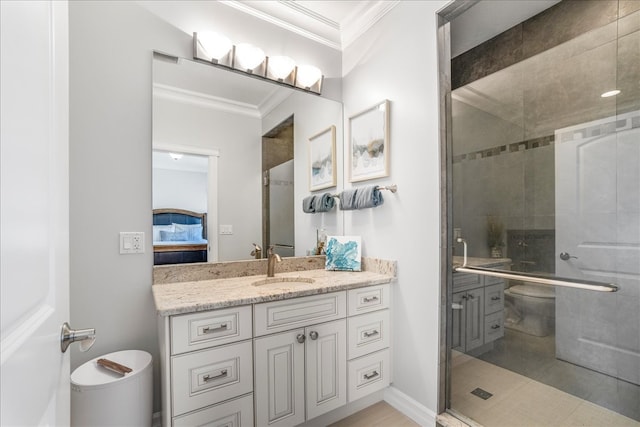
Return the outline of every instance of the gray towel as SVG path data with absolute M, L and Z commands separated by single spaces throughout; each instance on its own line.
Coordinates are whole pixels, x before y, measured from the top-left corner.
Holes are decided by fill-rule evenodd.
M 302 204 L 302 206 L 303 212 L 308 213 L 315 213 L 315 201 L 316 197 L 314 194 L 303 199 Z
M 370 186 L 352 189 L 343 191 L 340 195 L 340 210 L 350 210 L 370 208 L 376 207 L 384 203 L 383 197 L 379 189 L 379 187 L 374 185 L 375 186 Z
M 314 205 L 314 210 L 316 213 L 327 212 L 334 208 L 335 202 L 334 198 L 332 197 L 330 193 L 323 193 L 325 194 L 315 196 Z

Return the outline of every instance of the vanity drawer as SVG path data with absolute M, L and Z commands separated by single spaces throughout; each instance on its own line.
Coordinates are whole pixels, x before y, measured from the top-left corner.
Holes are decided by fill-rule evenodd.
M 357 359 L 348 361 L 348 401 L 351 402 L 359 399 L 373 392 L 384 389 L 390 382 L 390 357 L 389 348 Z
M 380 285 L 376 286 L 372 286 L 348 290 L 348 315 L 351 316 L 369 312 L 376 310 L 384 309 L 389 307 L 389 285 Z
M 389 310 L 385 309 L 370 313 L 348 318 L 348 341 L 347 356 L 348 360 L 363 356 L 370 353 L 389 347 L 389 335 L 390 327 L 389 323 L 390 319 Z
M 252 391 L 253 379 L 252 340 L 173 357 L 171 363 L 172 405 L 174 415 L 180 415 L 210 405 L 215 402 L 223 401 Z
M 260 336 L 329 321 L 346 317 L 346 292 L 334 292 L 332 293 L 297 298 L 258 304 L 254 305 L 254 321 L 255 331 L 254 336 Z
M 495 313 L 487 315 L 485 318 L 484 327 L 484 342 L 487 343 L 495 340 L 504 336 L 504 327 L 503 323 L 504 317 L 503 310 Z
M 487 286 L 485 288 L 485 314 L 493 313 L 504 309 L 504 287 L 503 283 Z
M 174 418 L 172 423 L 174 427 L 186 427 L 197 426 L 218 427 L 251 427 L 254 425 L 253 420 L 253 395 L 249 394 L 240 398 L 206 408 L 189 414 Z
M 240 306 L 227 309 L 216 310 L 175 316 L 171 316 L 171 354 L 175 355 L 252 338 L 251 306 Z

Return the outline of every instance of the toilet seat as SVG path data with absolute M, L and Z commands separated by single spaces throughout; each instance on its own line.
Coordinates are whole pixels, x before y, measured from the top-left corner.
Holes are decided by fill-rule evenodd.
M 528 284 L 518 284 L 511 287 L 505 290 L 505 292 L 518 295 L 547 299 L 555 299 L 555 290 L 553 287 Z

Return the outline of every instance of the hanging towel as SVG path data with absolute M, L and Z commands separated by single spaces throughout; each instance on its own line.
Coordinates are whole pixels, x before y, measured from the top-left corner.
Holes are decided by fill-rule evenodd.
M 303 199 L 302 204 L 302 206 L 303 212 L 308 213 L 315 213 L 315 201 L 316 197 L 314 194 Z
M 350 210 L 370 208 L 376 207 L 384 203 L 383 197 L 378 186 L 367 186 L 343 191 L 340 195 L 340 210 Z
M 323 193 L 325 194 L 315 196 L 314 205 L 314 213 L 327 212 L 334 208 L 335 203 L 334 199 L 330 193 Z

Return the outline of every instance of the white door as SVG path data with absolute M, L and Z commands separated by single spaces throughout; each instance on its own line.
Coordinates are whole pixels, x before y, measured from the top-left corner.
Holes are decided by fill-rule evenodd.
M 0 1 L 0 18 L 1 140 L 0 221 L 1 247 L 0 258 L 1 278 L 0 285 L 1 297 L 0 424 L 4 426 L 25 425 L 69 425 L 69 355 L 61 353 L 59 340 L 61 324 L 68 319 L 69 310 L 68 165 L 68 7 L 67 2 L 57 1 Z
M 306 403 L 307 419 L 311 419 L 346 404 L 346 381 L 347 377 L 346 366 L 346 320 L 342 319 L 337 321 L 311 326 L 305 329 L 306 341 Z
M 254 340 L 255 389 L 254 390 L 256 410 L 256 426 L 295 426 L 305 421 L 304 394 L 305 381 L 304 358 L 304 330 L 300 329 L 259 338 Z
M 571 277 L 617 284 L 621 286 L 617 293 L 604 293 L 556 287 L 556 349 L 558 358 L 640 385 L 640 127 L 640 111 L 629 113 L 556 131 L 556 275 L 563 277 Z M 561 252 L 569 253 L 569 257 L 560 258 Z

